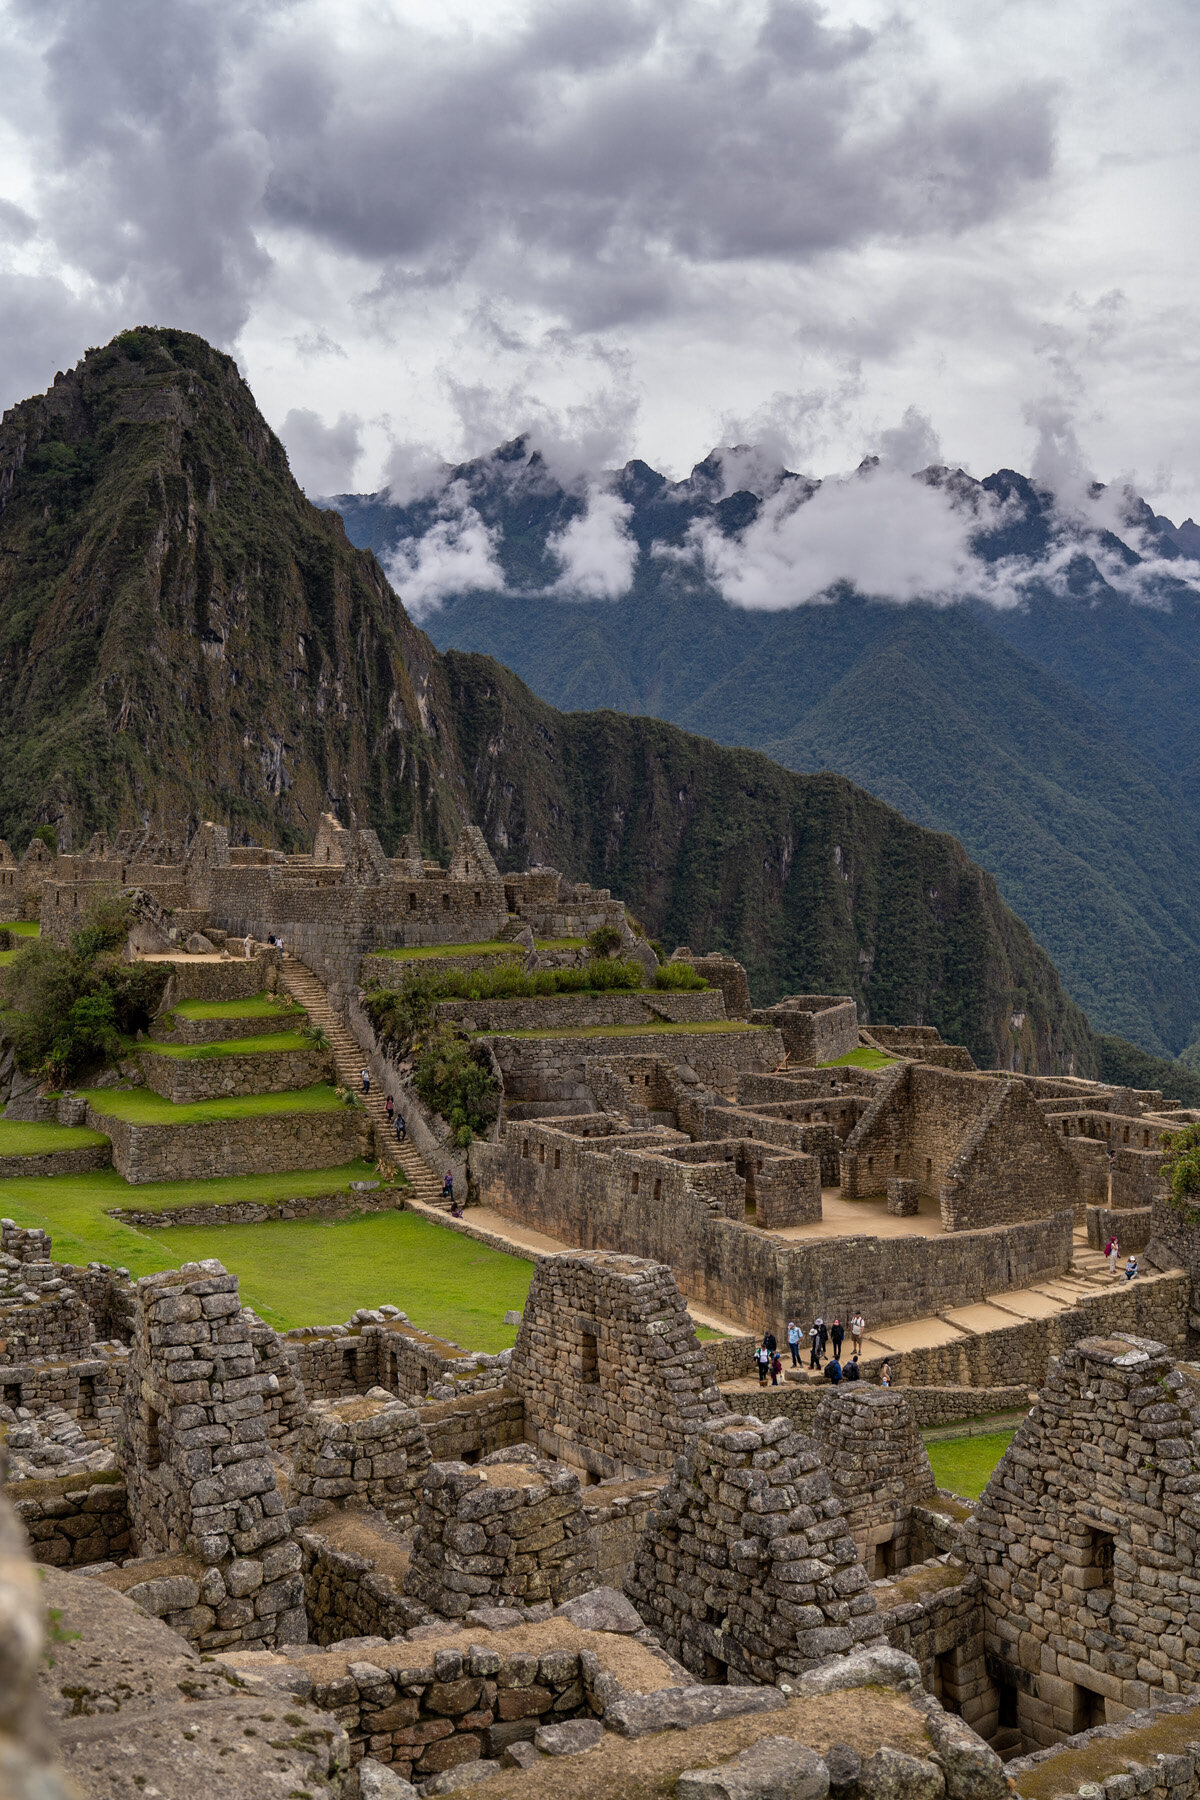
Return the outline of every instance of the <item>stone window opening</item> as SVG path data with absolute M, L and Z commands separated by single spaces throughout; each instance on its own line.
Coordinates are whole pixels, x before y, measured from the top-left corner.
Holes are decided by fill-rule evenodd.
M 660 1201 L 662 1192 L 662 1182 L 661 1178 L 656 1178 L 654 1182 L 653 1197 L 655 1201 Z
M 522 1156 L 524 1160 L 529 1158 L 529 1140 L 523 1140 L 522 1147 Z
M 1090 1588 L 1112 1593 L 1114 1581 L 1114 1563 L 1115 1533 L 1099 1527 L 1088 1527 L 1090 1561 L 1087 1566 L 1090 1570 L 1099 1572 L 1100 1579 L 1096 1581 L 1094 1573 L 1089 1583 Z
M 634 1173 L 632 1179 L 631 1190 L 634 1195 L 638 1195 L 640 1184 L 640 1177 L 638 1173 Z
M 5 1383 L 3 1389 L 3 1399 L 5 1405 L 15 1409 L 22 1406 L 22 1388 L 20 1383 Z
M 581 1352 L 580 1356 L 581 1380 L 588 1385 L 599 1385 L 598 1341 L 595 1333 L 584 1330 L 581 1333 Z
M 1130 1140 L 1130 1129 L 1128 1125 L 1125 1125 L 1123 1132 L 1123 1143 L 1128 1144 Z
M 539 1155 L 538 1159 L 540 1164 L 545 1164 L 545 1146 L 544 1143 L 539 1145 Z
M 96 1419 L 95 1377 L 81 1377 L 78 1382 L 77 1420 Z
M 927 1157 L 925 1167 L 926 1178 L 927 1182 L 931 1182 L 933 1171 L 932 1159 Z
M 408 910 L 414 913 L 417 909 L 417 896 L 415 892 L 408 893 Z
M 873 1174 L 874 1168 L 874 1156 L 868 1156 L 867 1161 L 867 1168 L 868 1174 Z
M 153 1470 L 161 1465 L 160 1416 L 152 1407 L 148 1407 L 146 1423 L 146 1469 Z
M 893 1172 L 899 1174 L 901 1167 L 901 1156 L 899 1152 L 893 1153 Z
M 561 1167 L 561 1150 L 556 1147 L 554 1154 L 553 1165 L 556 1170 Z
M 449 911 L 450 907 L 450 897 L 448 893 L 443 893 L 441 897 L 442 911 Z
M 478 908 L 482 905 L 482 897 L 480 891 L 475 891 L 473 898 L 475 907 Z
M 1095 1728 L 1108 1722 L 1106 1700 L 1103 1694 L 1079 1684 L 1074 1684 L 1072 1700 L 1072 1735 Z
M 1143 1134 L 1144 1143 L 1144 1147 L 1149 1147 L 1150 1141 L 1150 1134 L 1149 1130 L 1145 1130 Z

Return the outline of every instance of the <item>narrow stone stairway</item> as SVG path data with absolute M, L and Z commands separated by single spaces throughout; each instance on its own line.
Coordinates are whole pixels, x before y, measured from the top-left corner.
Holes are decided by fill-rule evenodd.
M 337 1079 L 354 1093 L 360 1093 L 364 1053 L 332 1005 L 324 986 L 309 968 L 288 951 L 283 953 L 281 966 L 282 980 L 288 992 L 306 1011 L 310 1023 L 321 1028 L 329 1039 Z M 399 1167 L 407 1178 L 414 1198 L 424 1206 L 437 1206 L 441 1203 L 442 1181 L 409 1139 L 400 1145 L 386 1117 L 385 1095 L 374 1087 L 363 1100 L 372 1128 L 375 1158 L 391 1167 Z

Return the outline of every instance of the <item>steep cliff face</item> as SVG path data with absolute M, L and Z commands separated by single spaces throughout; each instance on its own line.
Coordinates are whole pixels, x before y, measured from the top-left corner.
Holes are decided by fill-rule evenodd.
M 338 518 L 310 506 L 292 479 L 282 447 L 261 417 L 232 360 L 181 331 L 136 331 L 89 355 L 42 396 L 13 408 L 0 423 L 0 817 L 9 836 L 45 818 L 73 835 L 146 818 L 180 833 L 216 809 L 239 833 L 299 844 L 331 803 L 349 815 L 363 808 L 390 834 L 417 827 L 436 841 L 460 823 L 462 795 L 445 773 L 455 765 L 439 740 L 438 656 L 396 603 L 374 557 L 349 546 Z
M 650 717 L 557 713 L 490 658 L 438 652 L 408 618 L 371 554 L 349 545 L 338 517 L 308 504 L 231 360 L 182 331 L 127 332 L 0 421 L 0 833 L 20 850 L 39 821 L 79 845 L 92 830 L 149 822 L 177 836 L 211 816 L 243 839 L 306 846 L 324 809 L 380 830 L 386 849 L 414 828 L 429 853 L 445 851 L 463 820 L 478 821 L 504 868 L 542 860 L 619 892 L 656 938 L 729 949 L 745 960 L 761 1003 L 789 990 L 853 992 L 879 1022 L 929 1021 L 984 1061 L 1089 1071 L 1096 1051 L 1086 1019 L 1067 997 L 1049 960 L 954 839 L 917 827 L 840 776 L 797 776 L 753 751 L 728 750 Z

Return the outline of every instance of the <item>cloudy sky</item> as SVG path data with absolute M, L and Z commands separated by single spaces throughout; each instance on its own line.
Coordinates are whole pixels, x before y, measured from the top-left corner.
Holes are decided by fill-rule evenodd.
M 408 483 L 431 458 L 471 455 L 529 426 L 582 470 L 637 454 L 678 475 L 715 443 L 754 439 L 815 474 L 849 467 L 891 433 L 981 474 L 1002 465 L 1130 479 L 1175 519 L 1200 510 L 1197 7 L 1174 0 L 878 0 L 542 0 L 0 0 L 0 404 L 42 388 L 85 349 L 133 322 L 182 324 L 234 351 L 310 493 Z

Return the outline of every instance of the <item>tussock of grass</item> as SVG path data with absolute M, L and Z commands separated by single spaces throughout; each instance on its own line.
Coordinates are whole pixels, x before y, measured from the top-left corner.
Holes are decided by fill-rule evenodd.
M 272 1094 L 241 1096 L 177 1105 L 147 1088 L 90 1090 L 83 1093 L 98 1114 L 117 1118 L 134 1125 L 173 1125 L 202 1124 L 251 1117 L 340 1110 L 345 1104 L 330 1085 L 321 1083 L 309 1087 Z
M 931 1464 L 938 1486 L 973 1500 L 981 1495 L 993 1471 L 1011 1442 L 1014 1433 L 1011 1429 L 991 1433 L 938 1440 L 927 1445 Z
M 109 1141 L 101 1132 L 89 1129 L 65 1126 L 54 1123 L 30 1123 L 0 1119 L 0 1158 L 40 1155 L 103 1144 Z
M 254 1054 L 277 1054 L 289 1051 L 310 1050 L 315 1047 L 297 1032 L 277 1032 L 258 1036 L 224 1040 L 208 1044 L 176 1045 L 157 1043 L 146 1043 L 137 1046 L 139 1054 L 167 1056 L 179 1060 L 197 1060 L 222 1057 L 233 1057 Z
M 830 1068 L 846 1066 L 873 1069 L 889 1066 L 898 1060 L 870 1047 L 863 1046 L 838 1058 L 816 1065 L 822 1068 Z
M 173 1016 L 194 1020 L 292 1016 L 299 1017 L 305 1016 L 302 1008 L 279 1003 L 275 997 L 264 991 L 248 999 L 223 1001 L 186 1000 L 171 1008 Z

